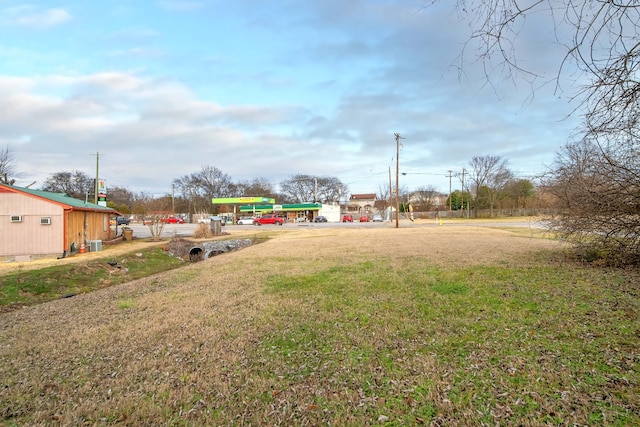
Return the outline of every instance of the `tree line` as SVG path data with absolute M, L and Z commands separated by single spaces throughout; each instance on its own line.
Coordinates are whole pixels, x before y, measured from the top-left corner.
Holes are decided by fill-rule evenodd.
M 263 177 L 236 182 L 226 173 L 214 166 L 207 165 L 195 172 L 173 179 L 171 191 L 159 197 L 144 192 L 136 193 L 124 187 L 116 186 L 108 188 L 107 206 L 126 214 L 144 215 L 150 209 L 171 213 L 214 213 L 211 198 L 251 196 L 274 198 L 279 203 L 305 203 L 309 202 L 336 203 L 349 198 L 349 187 L 334 177 L 322 177 L 300 174 L 291 176 L 277 185 Z M 515 208 L 526 207 L 535 200 L 534 184 L 527 180 L 517 180 L 508 166 L 508 161 L 498 156 L 477 156 L 470 160 L 466 183 L 463 178 L 463 191 L 456 190 L 447 198 L 446 206 L 453 210 L 466 209 L 489 209 L 509 207 Z M 67 194 L 71 197 L 89 201 L 94 200 L 95 179 L 80 170 L 57 172 L 49 176 L 41 186 L 41 190 Z M 432 186 L 425 186 L 414 190 L 401 187 L 399 195 L 404 204 L 411 202 L 417 211 L 427 211 L 438 209 L 438 200 L 443 195 Z M 0 154 L 0 170 L 7 174 L 15 174 L 10 150 L 7 146 Z M 388 207 L 391 193 L 388 186 L 378 188 L 376 208 L 382 210 Z
M 538 201 L 538 194 L 535 183 L 528 179 L 517 178 L 515 173 L 508 167 L 508 160 L 499 156 L 485 155 L 472 157 L 469 161 L 468 168 L 463 168 L 463 172 L 457 174 L 459 188 L 443 196 L 447 198 L 442 204 L 443 194 L 433 186 L 429 185 L 410 190 L 402 186 L 399 191 L 400 211 L 404 211 L 406 207 L 410 202 L 415 212 L 425 212 L 441 210 L 450 210 L 454 211 L 463 210 L 488 210 L 493 218 L 495 209 L 525 209 L 534 206 Z M 377 208 L 384 209 L 389 206 L 389 200 L 392 193 L 388 184 L 379 186 L 376 195 L 378 202 Z
M 169 213 L 223 213 L 213 211 L 214 207 L 210 201 L 214 198 L 239 197 L 247 196 L 275 198 L 279 203 L 339 203 L 340 198 L 348 193 L 348 186 L 335 177 L 322 177 L 300 174 L 294 175 L 279 183 L 279 189 L 275 190 L 277 185 L 262 177 L 251 180 L 234 182 L 229 175 L 214 166 L 202 166 L 200 170 L 173 180 L 171 190 L 163 195 L 158 196 L 143 192 L 136 193 L 124 187 L 118 186 L 107 187 L 107 206 L 125 214 L 144 215 L 150 211 Z M 71 197 L 92 202 L 95 196 L 95 179 L 80 170 L 55 172 L 40 186 L 40 190 L 67 194 Z M 0 171 L 3 177 L 13 175 L 15 171 L 12 154 L 7 146 L 0 154 L 6 153 L 0 157 Z

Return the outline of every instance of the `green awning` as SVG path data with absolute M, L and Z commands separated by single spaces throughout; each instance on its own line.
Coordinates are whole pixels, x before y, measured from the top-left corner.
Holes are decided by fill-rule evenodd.
M 275 211 L 280 212 L 302 211 L 309 210 L 317 210 L 321 209 L 322 205 L 321 203 L 303 203 L 299 204 L 285 204 L 279 205 L 275 204 L 253 205 L 241 205 L 239 208 L 240 212 L 273 212 L 275 207 Z

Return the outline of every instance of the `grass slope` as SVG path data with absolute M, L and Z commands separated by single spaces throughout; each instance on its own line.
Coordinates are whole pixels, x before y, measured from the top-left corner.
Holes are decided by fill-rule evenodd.
M 6 425 L 239 425 L 640 425 L 639 281 L 635 271 L 603 270 L 564 262 L 557 243 L 504 230 L 466 228 L 372 229 L 277 232 L 265 243 L 176 270 L 69 299 L 65 299 L 0 315 L 0 413 Z
M 61 297 L 94 291 L 101 288 L 128 282 L 182 266 L 184 262 L 180 259 L 170 256 L 166 251 L 157 246 L 120 255 L 88 261 L 41 268 L 22 271 L 18 268 L 16 272 L 0 276 L 0 307 L 8 309 L 50 301 Z

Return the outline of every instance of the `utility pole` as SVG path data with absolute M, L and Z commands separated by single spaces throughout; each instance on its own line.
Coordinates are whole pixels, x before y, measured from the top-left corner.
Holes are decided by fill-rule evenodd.
M 463 168 L 462 174 L 462 178 L 461 199 L 462 217 L 463 220 L 464 218 L 464 178 L 466 170 Z
M 395 199 L 396 209 L 396 228 L 399 228 L 399 153 L 401 145 L 398 141 L 402 138 L 399 133 L 395 133 L 396 145 L 396 195 Z
M 99 159 L 100 155 L 99 152 L 96 152 L 96 174 L 94 188 L 94 204 L 98 204 L 98 196 L 99 176 Z
M 449 182 L 450 186 L 449 193 L 449 218 L 451 218 L 452 210 L 452 170 L 448 170 L 449 174 Z
M 390 192 L 389 207 L 389 220 L 393 219 L 392 218 L 393 195 L 393 190 L 391 174 L 391 169 L 389 165 L 389 188 Z

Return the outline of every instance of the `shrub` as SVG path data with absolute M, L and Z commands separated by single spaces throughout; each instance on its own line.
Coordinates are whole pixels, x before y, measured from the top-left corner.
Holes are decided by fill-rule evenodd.
M 198 226 L 194 232 L 193 237 L 198 239 L 203 238 L 207 238 L 212 236 L 211 230 L 207 224 L 198 224 Z

